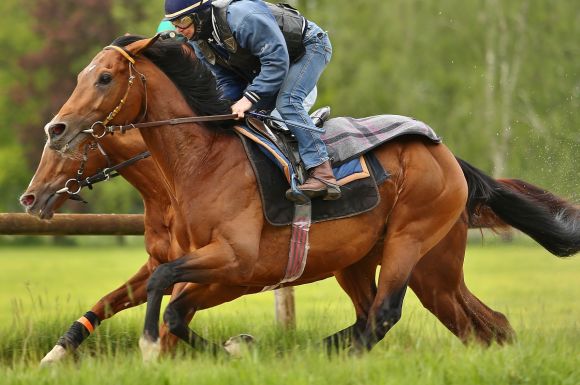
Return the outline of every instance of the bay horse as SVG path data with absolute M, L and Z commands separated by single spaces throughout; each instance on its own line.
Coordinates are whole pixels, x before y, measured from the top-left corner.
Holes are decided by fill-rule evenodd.
M 286 265 L 278 256 L 287 254 L 289 229 L 270 226 L 264 221 L 252 171 L 238 139 L 226 130 L 204 124 L 187 124 L 178 128 L 158 127 L 140 131 L 159 169 L 174 211 L 174 223 L 170 232 L 186 255 L 158 267 L 151 276 L 147 285 L 147 315 L 141 344 L 143 350 L 158 348 L 160 299 L 166 289 L 179 282 L 193 282 L 166 308 L 165 319 L 172 333 L 194 345 L 208 345 L 206 341 L 186 327 L 199 286 L 215 285 L 214 296 L 226 295 L 234 286 L 249 292 L 277 283 Z M 380 187 L 382 202 L 375 210 L 357 217 L 312 225 L 310 256 L 304 274 L 295 284 L 308 283 L 334 274 L 351 297 L 367 304 L 357 311 L 357 322 L 351 327 L 330 337 L 329 342 L 350 335 L 352 346 L 358 349 L 371 349 L 399 319 L 405 290 L 413 271 L 459 221 L 467 200 L 466 176 L 453 155 L 442 145 L 434 145 L 414 137 L 400 139 L 382 146 L 374 152 L 384 167 L 392 172 L 393 178 Z M 124 49 L 103 50 L 80 75 L 77 87 L 59 113 L 46 127 L 50 147 L 69 157 L 80 154 L 80 147 L 91 139 L 84 131 L 109 114 L 108 124 L 134 122 L 141 116 L 146 121 L 199 114 L 206 115 L 227 112 L 218 100 L 213 79 L 203 67 L 180 47 L 176 49 L 167 44 L 153 44 L 154 39 L 131 43 Z M 132 71 L 142 74 L 141 87 L 131 87 L 121 80 Z M 146 55 L 160 48 L 165 59 L 153 63 Z M 374 270 L 381 263 L 378 287 L 374 283 Z M 577 241 L 573 248 L 565 253 L 575 253 L 579 247 Z
M 420 263 L 413 269 L 409 285 L 424 305 L 443 322 L 445 326 L 465 342 L 472 339 L 487 344 L 494 340 L 501 343 L 509 340 L 513 333 L 508 321 L 502 314 L 491 310 L 468 290 L 463 279 L 462 269 L 468 223 L 488 227 L 505 227 L 504 223 L 494 215 L 492 209 L 482 203 L 479 209 L 488 208 L 483 224 L 483 217 L 466 212 L 441 241 L 423 257 Z M 143 199 L 145 210 L 145 244 L 149 259 L 136 273 L 117 289 L 101 298 L 91 309 L 101 322 L 118 312 L 146 301 L 146 281 L 158 265 L 177 259 L 184 254 L 171 236 L 173 212 L 168 194 L 155 183 L 160 177 L 156 167 L 151 159 L 143 159 L 129 167 L 119 169 L 119 173 L 138 190 Z M 61 157 L 58 153 L 45 146 L 40 162 L 27 190 L 21 195 L 20 202 L 28 213 L 43 219 L 50 219 L 55 211 L 67 200 L 67 194 L 57 194 L 67 181 L 78 177 L 78 170 L 82 168 L 82 178 L 87 178 L 114 164 L 118 164 L 146 151 L 146 147 L 138 131 L 130 131 L 119 137 L 106 136 L 98 141 L 101 151 L 94 146 L 87 152 L 85 161 Z M 76 349 L 83 339 L 71 335 L 70 329 L 42 362 L 56 361 L 69 351 Z M 168 331 L 165 322 L 161 330 L 161 344 L 164 350 L 171 350 L 176 341 Z M 207 287 L 200 288 L 197 295 L 192 298 L 191 307 L 200 310 L 212 304 L 202 298 Z M 352 296 L 355 308 L 361 309 L 368 305 L 357 303 L 362 298 Z M 179 283 L 173 288 L 172 296 L 176 296 L 182 288 Z M 227 298 L 214 298 L 215 304 Z M 238 291 L 232 290 L 232 295 Z

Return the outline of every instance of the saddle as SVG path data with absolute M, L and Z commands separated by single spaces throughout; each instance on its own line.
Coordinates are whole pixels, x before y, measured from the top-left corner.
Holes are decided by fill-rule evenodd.
M 247 118 L 247 126 L 237 126 L 235 129 L 241 139 L 254 172 L 261 197 L 264 215 L 269 223 L 277 227 L 292 224 L 295 204 L 302 205 L 302 201 L 291 201 L 285 198 L 286 189 L 303 182 L 306 177 L 306 171 L 299 155 L 297 141 L 288 129 L 280 125 L 264 122 L 254 118 Z M 311 223 L 353 216 L 371 210 L 378 205 L 380 199 L 377 186 L 389 177 L 373 154 L 369 153 L 333 169 L 343 192 L 342 198 L 335 201 L 327 201 L 316 199 L 307 202 L 311 207 Z M 329 108 L 322 108 L 313 114 L 314 121 L 320 125 L 329 114 Z
M 300 184 L 306 180 L 307 174 L 304 164 L 300 157 L 297 141 L 288 128 L 275 121 L 266 119 L 265 121 L 250 117 L 245 120 L 249 126 L 270 140 L 287 157 L 296 173 L 297 179 Z M 322 127 L 324 123 L 330 116 L 330 107 L 326 106 L 320 108 L 313 112 L 310 116 L 316 127 Z

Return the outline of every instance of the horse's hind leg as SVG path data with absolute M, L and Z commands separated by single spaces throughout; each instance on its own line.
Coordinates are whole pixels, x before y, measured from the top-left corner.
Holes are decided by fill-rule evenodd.
M 470 292 L 464 283 L 463 266 L 467 235 L 467 224 L 463 217 L 457 221 L 449 233 L 432 249 L 420 260 L 413 270 L 409 284 L 424 306 L 436 316 L 450 331 L 466 343 L 474 339 L 487 345 L 494 340 L 503 343 L 511 340 L 514 333 L 507 319 L 504 315 L 489 308 Z
M 343 290 L 347 293 L 354 305 L 356 314 L 356 320 L 354 324 L 344 329 L 325 338 L 323 342 L 326 347 L 328 352 L 336 351 L 352 346 L 352 339 L 359 339 L 361 335 L 364 331 L 368 320 L 368 313 L 376 294 L 377 289 L 375 281 L 375 274 L 378 262 L 378 257 L 380 255 L 375 248 L 364 259 L 340 271 L 335 272 L 335 277 Z
M 413 165 L 412 173 L 404 169 L 395 178 L 399 186 L 395 204 L 388 219 L 378 283 L 378 291 L 370 310 L 366 329 L 356 344 L 360 348 L 370 350 L 377 342 L 381 340 L 400 318 L 404 296 L 413 269 L 420 259 L 448 233 L 465 208 L 467 189 L 464 176 L 452 157 L 431 146 L 432 151 L 424 152 L 410 146 L 399 158 L 402 164 Z

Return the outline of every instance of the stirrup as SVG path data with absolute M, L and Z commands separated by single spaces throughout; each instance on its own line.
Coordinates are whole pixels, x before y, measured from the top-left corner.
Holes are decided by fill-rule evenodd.
M 323 200 L 337 200 L 341 197 L 341 193 L 340 186 L 335 184 L 330 184 L 328 185 L 327 186 L 327 192 L 325 196 L 324 195 Z
M 324 185 L 325 185 L 326 189 L 317 191 L 301 190 L 303 194 L 307 196 L 312 199 L 313 198 L 322 197 L 323 200 L 336 200 L 341 197 L 341 193 L 340 186 L 337 184 L 332 183 L 315 176 L 309 176 L 319 181 Z
M 310 202 L 310 198 L 306 194 L 299 190 L 296 191 L 291 188 L 290 188 L 285 192 L 285 196 L 287 200 L 294 202 L 299 205 L 308 204 L 306 203 Z

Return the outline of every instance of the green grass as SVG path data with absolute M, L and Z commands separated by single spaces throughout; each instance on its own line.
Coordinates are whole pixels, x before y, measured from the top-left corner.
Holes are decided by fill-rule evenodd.
M 0 245 L 0 384 L 192 384 L 416 384 L 580 384 L 580 261 L 576 258 L 564 260 L 552 256 L 530 242 L 520 240 L 507 246 L 487 237 L 484 246 L 479 240 L 469 245 L 465 268 L 466 281 L 473 292 L 489 306 L 507 315 L 518 335 L 517 341 L 511 346 L 483 348 L 479 346 L 464 346 L 421 306 L 411 291 L 407 296 L 402 319 L 372 352 L 359 357 L 344 355 L 328 358 L 316 344 L 320 339 L 354 322 L 353 311 L 349 300 L 332 279 L 296 289 L 297 331 L 285 332 L 276 327 L 272 292 L 249 296 L 198 314 L 191 326 L 205 337 L 218 341 L 243 332 L 253 334 L 258 341 L 256 348 L 242 359 L 216 358 L 181 346 L 176 357 L 148 366 L 141 364 L 137 343 L 143 320 L 144 306 L 126 311 L 105 322 L 81 347 L 75 357 L 47 370 L 38 368 L 37 363 L 73 321 L 92 306 L 103 294 L 119 285 L 143 263 L 145 254 L 141 246 L 120 247 L 98 243 L 75 247 Z

